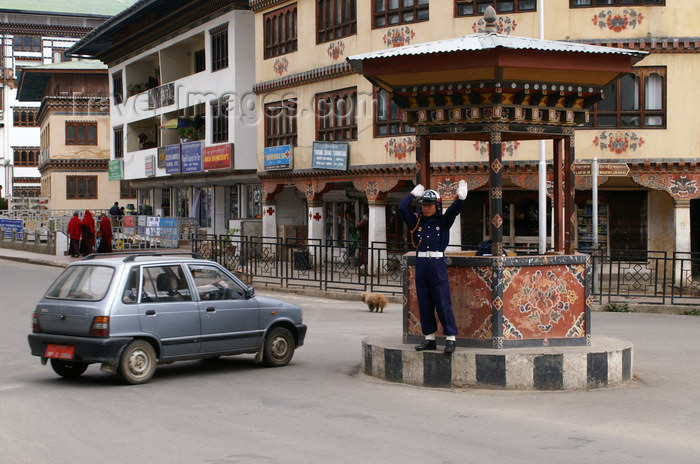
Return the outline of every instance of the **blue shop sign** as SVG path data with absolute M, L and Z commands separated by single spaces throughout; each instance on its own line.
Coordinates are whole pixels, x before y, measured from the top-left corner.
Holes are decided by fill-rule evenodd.
M 169 145 L 165 147 L 166 164 L 165 167 L 167 174 L 178 174 L 181 172 L 180 151 L 180 144 L 176 144 L 172 145 Z
M 264 147 L 264 170 L 277 170 L 292 169 L 293 165 L 293 147 L 290 145 L 281 145 L 283 146 Z
M 203 152 L 202 148 L 203 144 L 201 141 L 196 141 L 182 144 L 181 145 L 182 173 L 187 173 L 202 172 Z
M 12 219 L 0 218 L 0 226 L 4 231 L 6 240 L 11 239 L 13 230 L 17 231 L 16 232 L 16 239 L 23 239 L 23 220 L 19 219 Z
M 312 168 L 316 169 L 335 170 L 347 170 L 349 146 L 348 142 L 329 142 L 313 141 Z

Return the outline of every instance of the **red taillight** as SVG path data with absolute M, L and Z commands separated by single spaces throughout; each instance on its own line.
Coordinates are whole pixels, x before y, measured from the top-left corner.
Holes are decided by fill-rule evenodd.
M 36 310 L 32 315 L 32 332 L 35 333 L 40 333 L 41 331 L 40 325 L 39 325 Z
M 109 337 L 109 316 L 99 316 L 94 318 L 91 327 L 90 331 L 90 335 L 96 337 Z

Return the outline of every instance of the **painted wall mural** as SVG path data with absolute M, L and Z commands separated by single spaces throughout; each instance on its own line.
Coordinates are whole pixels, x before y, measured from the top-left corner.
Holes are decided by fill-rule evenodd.
M 650 174 L 636 174 L 631 177 L 633 181 L 645 187 L 658 190 L 665 190 L 675 199 L 694 199 L 700 197 L 700 190 L 697 185 L 700 185 L 700 175 L 669 173 L 664 174 L 660 173 L 652 173 Z
M 496 23 L 497 33 L 505 35 L 508 35 L 516 29 L 517 25 L 516 21 L 507 16 L 499 16 Z M 472 30 L 476 33 L 484 33 L 486 30 L 486 23 L 482 17 L 472 25 Z
M 520 141 L 510 141 L 502 143 L 502 156 L 514 157 L 516 151 L 520 147 L 521 143 Z M 474 149 L 483 157 L 488 158 L 489 154 L 489 143 L 485 142 L 475 141 L 473 145 Z
M 409 137 L 395 138 L 391 137 L 385 144 L 385 149 L 388 156 L 396 159 L 397 160 L 403 160 L 408 156 L 412 156 L 416 149 L 416 141 L 415 137 Z
M 390 28 L 383 37 L 383 41 L 385 45 L 389 48 L 399 47 L 405 45 L 410 44 L 411 40 L 415 37 L 415 31 L 407 26 L 403 26 L 405 27 Z
M 603 10 L 593 17 L 593 24 L 597 26 L 601 29 L 608 29 L 614 32 L 618 33 L 626 30 L 628 26 L 633 29 L 635 29 L 637 25 L 642 23 L 644 16 L 639 12 L 631 8 L 629 9 L 624 9 L 621 13 L 617 12 L 615 13 L 611 10 Z
M 340 57 L 344 55 L 345 45 L 343 41 L 333 41 L 335 42 L 330 42 L 327 50 L 328 56 L 332 58 L 336 62 Z
M 286 57 L 282 57 L 276 59 L 273 66 L 273 70 L 279 75 L 282 75 L 287 71 L 288 67 L 288 61 Z
M 609 151 L 618 155 L 627 152 L 628 150 L 635 151 L 645 143 L 644 139 L 636 134 L 635 132 L 611 131 L 603 131 L 593 140 L 593 144 L 601 149 L 601 151 Z

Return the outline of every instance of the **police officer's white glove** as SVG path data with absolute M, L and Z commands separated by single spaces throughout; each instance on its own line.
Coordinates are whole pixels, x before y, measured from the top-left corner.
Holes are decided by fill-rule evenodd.
M 468 185 L 466 181 L 464 180 L 460 180 L 459 183 L 457 190 L 457 195 L 460 200 L 465 200 L 467 196 L 468 192 Z
M 417 184 L 419 185 L 415 186 L 411 193 L 414 197 L 418 198 L 422 197 L 423 194 L 425 190 L 424 186 L 421 184 Z

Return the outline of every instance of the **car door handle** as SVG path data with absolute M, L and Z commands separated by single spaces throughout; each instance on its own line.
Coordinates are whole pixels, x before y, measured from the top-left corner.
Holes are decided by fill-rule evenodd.
M 206 310 L 208 313 L 212 313 L 216 311 L 216 308 L 214 307 L 207 307 Z
M 152 310 L 147 310 L 145 313 L 146 316 L 154 316 L 156 315 L 156 311 L 151 309 Z

